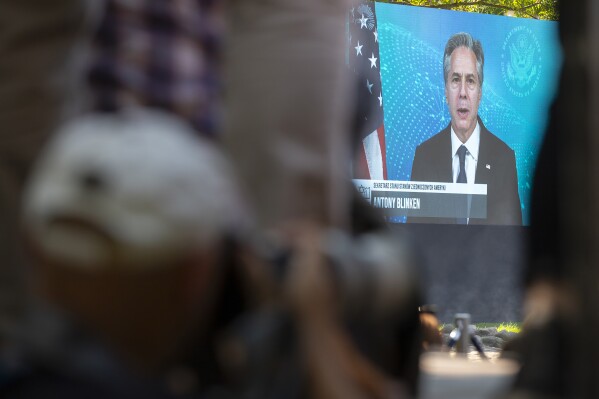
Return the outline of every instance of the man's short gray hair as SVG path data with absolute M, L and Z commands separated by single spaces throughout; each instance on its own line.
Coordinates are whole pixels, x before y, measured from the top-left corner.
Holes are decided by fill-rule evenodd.
M 464 47 L 471 50 L 475 55 L 477 72 L 480 86 L 482 87 L 484 76 L 484 54 L 481 42 L 475 39 L 468 33 L 460 32 L 462 33 L 457 33 L 450 37 L 445 47 L 443 64 L 444 72 L 444 80 L 446 85 L 451 65 L 451 56 L 454 50 L 460 47 Z

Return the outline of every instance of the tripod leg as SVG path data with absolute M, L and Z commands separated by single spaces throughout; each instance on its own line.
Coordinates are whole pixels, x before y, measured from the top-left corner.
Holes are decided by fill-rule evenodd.
M 483 346 L 481 341 L 476 335 L 472 334 L 470 336 L 472 344 L 473 344 L 479 353 L 482 359 L 484 359 L 488 360 L 488 358 L 484 352 Z

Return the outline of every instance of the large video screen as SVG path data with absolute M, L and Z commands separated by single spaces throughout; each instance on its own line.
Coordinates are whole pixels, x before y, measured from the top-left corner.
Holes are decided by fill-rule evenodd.
M 392 223 L 420 223 L 506 225 L 528 225 L 530 220 L 530 198 L 535 165 L 547 122 L 548 108 L 555 94 L 561 59 L 556 22 L 426 8 L 383 3 L 363 3 L 350 12 L 348 28 L 348 65 L 364 79 L 363 95 L 372 97 L 376 109 L 371 110 L 361 138 L 362 156 L 356 163 L 355 186 L 372 205 L 382 209 Z

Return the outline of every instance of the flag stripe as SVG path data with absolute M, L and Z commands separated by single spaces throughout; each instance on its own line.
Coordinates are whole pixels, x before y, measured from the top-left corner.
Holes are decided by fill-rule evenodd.
M 385 131 L 384 126 L 383 124 L 378 127 L 377 132 L 380 147 L 381 155 L 381 160 L 383 172 L 383 179 L 386 180 L 388 175 L 387 174 L 386 152 Z
M 384 138 L 382 143 L 380 138 L 381 136 L 380 131 L 383 130 L 382 136 L 384 137 L 384 130 L 382 127 L 369 134 L 363 141 L 363 146 L 368 168 L 370 179 L 381 180 L 386 179 L 386 170 L 384 154 Z

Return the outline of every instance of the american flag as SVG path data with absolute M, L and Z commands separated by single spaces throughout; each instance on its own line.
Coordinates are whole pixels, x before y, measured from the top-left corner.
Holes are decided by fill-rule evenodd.
M 380 61 L 377 22 L 375 12 L 375 3 L 370 1 L 353 2 L 348 17 L 348 64 L 358 80 L 358 111 L 359 146 L 354 164 L 354 178 L 361 178 L 382 180 L 387 178 L 385 135 L 383 120 L 383 99 L 380 69 Z

